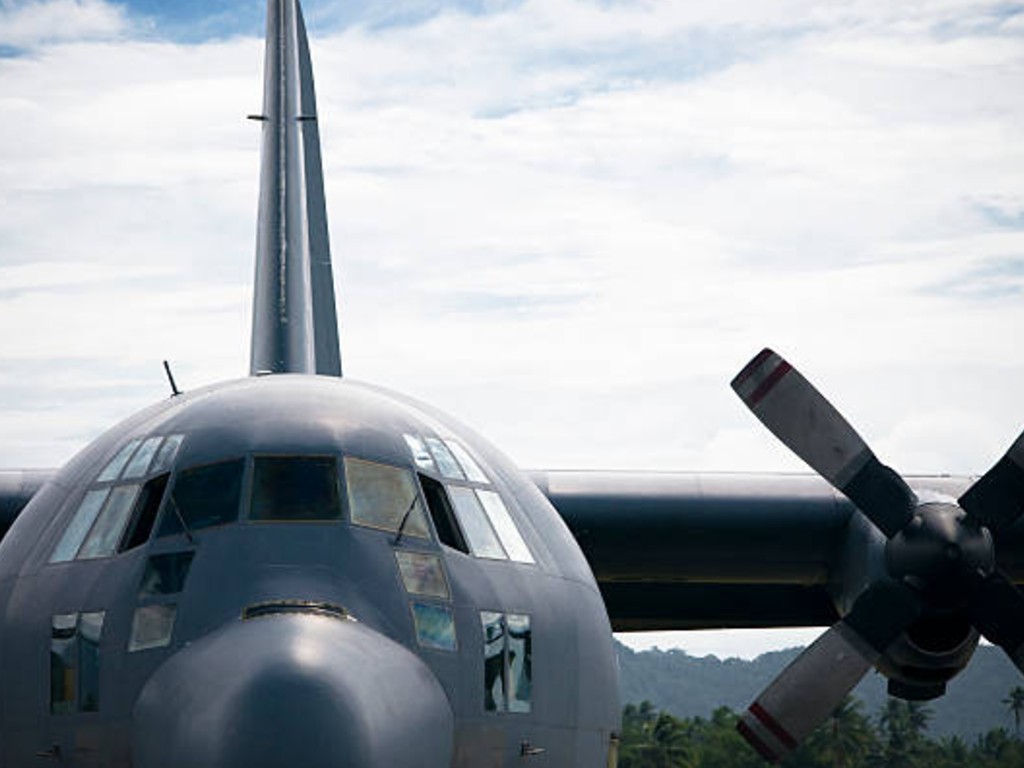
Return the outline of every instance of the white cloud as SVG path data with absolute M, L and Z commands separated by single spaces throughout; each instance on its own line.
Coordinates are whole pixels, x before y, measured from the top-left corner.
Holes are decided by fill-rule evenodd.
M 420 25 L 312 34 L 346 371 L 436 403 L 486 434 L 525 465 L 690 469 L 793 469 L 800 465 L 773 441 L 727 390 L 730 377 L 764 344 L 775 345 L 807 373 L 893 465 L 908 470 L 981 471 L 1003 451 L 1023 422 L 1024 348 L 1006 340 L 1024 324 L 1024 230 L 993 221 L 991 210 L 1011 218 L 1024 209 L 1024 153 L 1018 140 L 1024 53 L 1011 22 L 993 20 L 993 5 L 981 2 L 590 3 L 540 0 L 484 16 L 448 12 Z M 58 463 L 108 420 L 165 393 L 158 362 L 168 356 L 185 387 L 245 373 L 260 128 L 241 118 L 259 108 L 261 45 L 248 39 L 192 45 L 126 40 L 38 46 L 31 57 L 0 60 L 0 369 L 18 373 L 0 389 L 3 465 Z M 72 391 L 54 370 L 66 364 L 88 385 Z M 111 403 L 99 382 L 123 382 L 121 402 Z M 51 416 L 29 422 L 17 415 L 42 408 Z
M 116 37 L 128 31 L 128 24 L 122 9 L 103 0 L 4 0 L 0 5 L 0 45 L 28 48 L 44 43 L 59 41 Z

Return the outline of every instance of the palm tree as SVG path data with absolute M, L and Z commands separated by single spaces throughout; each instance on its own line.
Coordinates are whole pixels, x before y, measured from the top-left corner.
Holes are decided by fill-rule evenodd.
M 925 705 L 919 702 L 908 702 L 889 697 L 880 717 L 882 735 L 885 742 L 883 749 L 884 754 L 883 763 L 886 768 L 910 768 L 921 751 L 924 743 L 924 733 L 931 715 L 931 710 Z
M 690 752 L 687 735 L 680 721 L 666 713 L 660 713 L 649 731 L 649 736 L 644 750 L 651 768 L 687 768 L 691 765 Z
M 1004 699 L 1002 703 L 1006 704 L 1014 716 L 1016 738 L 1020 739 L 1021 716 L 1024 711 L 1024 687 L 1017 686 L 1010 690 L 1008 698 Z
M 869 722 L 861 712 L 862 702 L 848 695 L 835 709 L 821 731 L 821 736 L 825 742 L 826 752 L 829 757 L 829 764 L 838 768 L 847 768 L 861 763 L 873 746 L 874 734 Z

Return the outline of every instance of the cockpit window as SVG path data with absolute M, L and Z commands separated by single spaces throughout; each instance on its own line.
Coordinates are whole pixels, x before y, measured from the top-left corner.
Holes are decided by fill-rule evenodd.
M 478 489 L 475 492 L 491 524 L 511 560 L 526 563 L 535 563 L 534 559 L 500 496 L 494 491 Z
M 467 479 L 473 482 L 484 483 L 489 482 L 487 477 L 480 467 L 466 449 L 459 443 L 453 440 L 446 440 L 445 444 L 454 456 L 465 473 Z
M 88 490 L 50 558 L 50 563 L 66 562 L 75 558 L 86 536 L 92 527 L 110 492 L 109 488 Z
M 475 491 L 471 488 L 456 486 L 449 486 L 449 491 L 459 522 L 468 542 L 471 552 L 478 557 L 497 559 L 506 559 L 506 553 L 490 524 L 476 495 Z
M 136 438 L 127 442 L 103 468 L 75 511 L 49 559 L 51 563 L 67 562 L 76 559 L 92 559 L 106 557 L 142 544 L 148 539 L 162 502 L 169 476 L 169 470 L 183 440 L 183 434 L 165 436 L 154 436 L 146 439 Z
M 154 455 L 163 440 L 163 437 L 152 437 L 145 440 L 131 458 L 124 469 L 123 476 L 126 480 L 145 476 Z
M 403 535 L 430 538 L 422 503 L 413 475 L 409 470 L 359 459 L 346 458 L 344 462 L 349 504 L 352 522 L 359 525 L 391 531 L 402 530 Z
M 100 515 L 96 520 L 78 553 L 78 558 L 85 559 L 105 557 L 114 553 L 120 541 L 139 490 L 139 485 L 132 484 L 117 486 L 111 491 Z
M 158 535 L 165 536 L 183 532 L 183 522 L 189 531 L 234 522 L 238 517 L 243 474 L 245 463 L 243 458 L 183 470 L 179 473 L 174 483 L 169 502 L 166 506 Z
M 150 473 L 155 473 L 167 471 L 171 468 L 179 448 L 183 441 L 184 436 L 180 434 L 167 436 L 157 451 L 150 467 Z
M 112 459 L 108 463 L 101 472 L 97 478 L 99 482 L 111 481 L 117 479 L 123 469 L 135 451 L 141 441 L 138 439 L 133 439 L 124 445 Z
M 127 528 L 119 550 L 124 551 L 142 545 L 149 539 L 161 505 L 169 478 L 169 474 L 165 473 L 152 478 L 143 485 L 134 509 L 131 521 Z
M 446 492 L 442 483 L 420 472 L 419 478 L 434 526 L 441 543 L 466 554 L 470 552 Z
M 250 518 L 254 520 L 299 520 L 304 521 L 327 520 L 337 520 L 341 518 L 341 508 L 338 484 L 337 464 L 335 457 L 255 457 L 254 462 L 252 501 Z
M 455 458 L 442 440 L 436 438 L 428 437 L 425 439 L 441 473 L 445 478 L 454 479 L 464 479 L 465 475 Z
M 404 438 L 408 446 L 418 468 L 432 471 L 436 471 L 433 458 L 422 440 L 417 436 L 406 434 Z

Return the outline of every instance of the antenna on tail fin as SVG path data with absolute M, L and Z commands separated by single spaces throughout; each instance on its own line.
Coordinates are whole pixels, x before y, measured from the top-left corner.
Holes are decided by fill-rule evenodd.
M 262 127 L 261 169 L 250 374 L 301 373 L 341 376 L 341 364 L 312 70 L 305 28 L 298 0 L 268 0 Z

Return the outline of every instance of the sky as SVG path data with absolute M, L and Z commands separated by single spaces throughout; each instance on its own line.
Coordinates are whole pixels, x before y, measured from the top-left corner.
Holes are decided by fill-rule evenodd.
M 1024 426 L 1024 345 L 1017 343 L 1024 314 L 1024 3 L 971 0 L 716 0 L 306 1 L 315 70 L 345 374 L 429 401 L 477 429 L 525 468 L 804 471 L 745 410 L 727 383 L 757 350 L 769 344 L 788 358 L 836 404 L 885 462 L 904 472 L 982 473 L 1001 455 Z M 264 4 L 258 0 L 0 0 L 0 468 L 58 466 L 111 424 L 169 393 L 160 362 L 167 358 L 184 389 L 247 374 L 260 129 L 244 115 L 260 111 Z M 745 655 L 813 639 L 815 631 L 661 633 L 627 638 L 636 647 L 682 647 L 692 654 Z

